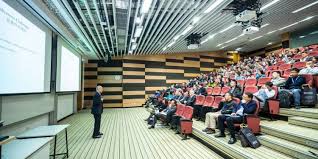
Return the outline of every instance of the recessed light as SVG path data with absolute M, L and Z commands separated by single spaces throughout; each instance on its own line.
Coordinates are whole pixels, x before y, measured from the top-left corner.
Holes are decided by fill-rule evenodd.
M 307 36 L 299 36 L 299 38 L 303 38 Z
M 266 45 L 272 45 L 272 42 L 270 42 Z

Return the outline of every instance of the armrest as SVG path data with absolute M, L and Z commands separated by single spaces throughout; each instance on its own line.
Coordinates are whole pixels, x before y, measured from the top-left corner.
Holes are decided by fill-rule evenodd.
M 180 121 L 185 122 L 194 122 L 190 119 L 186 119 L 182 118 L 181 120 L 180 118 Z
M 258 117 L 258 115 L 252 114 L 245 114 L 243 115 L 245 118 L 254 117 Z

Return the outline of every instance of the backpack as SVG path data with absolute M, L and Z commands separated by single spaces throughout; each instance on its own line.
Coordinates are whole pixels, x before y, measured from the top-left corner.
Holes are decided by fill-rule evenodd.
M 241 144 L 244 148 L 245 147 L 249 146 L 255 149 L 261 146 L 261 144 L 257 138 L 252 132 L 251 129 L 250 129 L 246 127 L 242 127 L 244 128 L 240 129 L 239 135 L 241 140 Z
M 316 88 L 304 88 L 301 94 L 301 101 L 302 105 L 309 106 L 315 106 L 317 101 L 317 97 Z
M 292 95 L 289 90 L 283 90 L 285 89 L 281 90 L 280 90 L 278 95 L 279 99 L 280 104 L 279 102 L 280 109 L 281 108 L 290 108 L 291 106 L 292 101 L 293 99 Z

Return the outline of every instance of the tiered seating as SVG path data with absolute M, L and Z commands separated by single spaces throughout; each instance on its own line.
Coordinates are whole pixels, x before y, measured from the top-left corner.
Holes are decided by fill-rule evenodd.
M 222 96 L 223 96 L 232 88 L 228 87 L 222 87 L 220 94 Z
M 212 96 L 207 96 L 205 99 L 203 106 L 204 107 L 212 107 L 214 101 L 214 97 Z
M 245 82 L 245 87 L 250 86 L 256 86 L 257 82 L 257 80 L 255 79 L 247 79 Z
M 257 83 L 257 86 L 263 86 L 266 82 L 270 82 L 271 80 L 271 78 L 267 77 L 263 77 L 265 78 L 260 78 Z
M 296 68 L 300 69 L 306 67 L 306 62 L 295 62 L 293 65 L 294 68 Z
M 212 92 L 212 96 L 213 95 L 215 96 L 220 95 L 222 88 L 220 87 L 214 87 Z
M 208 95 L 212 95 L 213 89 L 212 87 L 208 87 L 206 88 L 207 94 Z
M 184 109 L 182 116 L 181 114 L 180 125 L 180 131 L 181 129 L 180 133 L 184 136 L 183 139 L 187 139 L 187 135 L 192 134 L 192 128 L 193 120 L 192 122 L 193 108 L 190 106 L 186 106 Z
M 214 103 L 213 101 L 212 107 L 217 108 L 218 108 L 219 104 L 223 99 L 224 101 L 224 97 L 218 96 L 217 95 L 214 99 Z
M 258 91 L 258 87 L 256 86 L 246 86 L 244 90 L 244 93 L 249 92 L 254 94 L 255 93 Z

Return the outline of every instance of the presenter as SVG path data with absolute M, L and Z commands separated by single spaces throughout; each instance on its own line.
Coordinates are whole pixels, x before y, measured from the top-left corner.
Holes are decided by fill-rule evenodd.
M 94 127 L 93 136 L 92 136 L 94 139 L 99 138 L 103 135 L 100 131 L 101 117 L 102 112 L 103 114 L 103 97 L 102 99 L 103 87 L 99 85 L 96 88 L 96 93 L 93 98 L 93 105 L 91 111 L 91 112 L 94 116 Z

